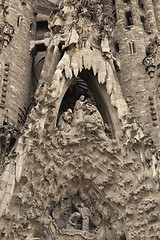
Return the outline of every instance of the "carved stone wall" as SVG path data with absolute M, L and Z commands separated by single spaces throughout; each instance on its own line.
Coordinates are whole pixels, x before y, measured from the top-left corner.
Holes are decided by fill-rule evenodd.
M 5 0 L 7 1 L 2 1 L 1 8 L 2 8 L 1 15 L 2 22 L 1 39 L 1 52 L 0 56 L 1 60 L 1 70 L 0 93 L 0 124 L 2 127 L 4 123 L 9 124 L 15 127 L 19 127 L 23 125 L 25 116 L 23 117 L 21 112 L 24 112 L 24 116 L 30 102 L 31 82 L 31 77 L 32 57 L 29 51 L 29 46 L 31 38 L 31 24 L 35 26 L 34 19 L 34 6 L 32 5 L 32 1 L 28 1 L 28 3 L 18 0 L 16 6 L 14 1 L 9 1 Z
M 0 166 L 0 239 L 19 240 L 19 239 L 32 240 L 56 239 L 61 240 L 147 240 L 160 238 L 160 191 L 160 172 L 159 163 L 160 159 L 158 138 L 159 114 L 158 96 L 159 92 L 154 90 L 158 83 L 159 36 L 154 34 L 156 26 L 154 25 L 152 38 L 147 37 L 146 51 L 141 45 L 144 41 L 146 34 L 151 34 L 151 28 L 154 18 L 154 14 L 149 14 L 149 9 L 145 4 L 145 15 L 148 19 L 148 32 L 140 32 L 137 38 L 138 31 L 142 29 L 139 12 L 143 6 L 143 2 L 139 2 L 140 6 L 132 1 L 107 1 L 86 0 L 76 1 L 65 0 L 56 5 L 51 4 L 53 11 L 50 15 L 48 22 L 49 32 L 38 43 L 36 38 L 31 40 L 31 50 L 32 54 L 43 45 L 43 59 L 42 70 L 34 68 L 38 84 L 34 97 L 34 102 L 23 128 L 14 129 L 10 124 L 0 129 L 0 150 L 3 157 L 3 162 Z M 67 92 L 79 80 L 90 94 L 80 94 L 71 106 L 67 103 L 68 108 L 61 108 Z M 6 49 L 14 42 L 12 37 L 6 48 L 2 46 L 3 51 L 7 54 Z M 21 6 L 31 8 L 27 1 L 20 1 Z M 37 6 L 43 14 L 45 1 Z M 116 49 L 122 51 L 115 54 L 114 41 L 116 41 Z M 11 67 L 6 65 L 6 78 Z M 18 130 L 22 130 L 17 141 Z M 120 31 L 122 31 L 118 42 L 116 38 L 120 35 Z M 112 15 L 116 9 L 117 16 Z M 45 6 L 50 6 L 48 0 Z M 23 111 L 22 118 L 26 118 Z M 143 39 L 137 39 L 143 35 Z M 137 48 L 138 40 L 140 44 Z M 132 37 L 136 38 L 135 42 Z M 148 4 L 152 3 L 148 0 Z

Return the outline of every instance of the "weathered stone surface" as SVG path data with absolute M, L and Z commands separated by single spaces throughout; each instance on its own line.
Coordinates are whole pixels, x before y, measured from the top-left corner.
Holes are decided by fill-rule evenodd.
M 18 240 L 22 239 L 31 240 L 39 239 L 80 240 L 139 240 L 160 239 L 160 187 L 159 116 L 159 64 L 159 56 L 160 50 L 158 26 L 160 13 L 157 2 L 147 1 L 105 1 L 88 0 L 42 1 L 36 2 L 20 0 L 17 5 L 17 13 L 13 0 L 9 3 L 3 0 L 0 6 L 3 12 L 0 16 L 1 26 L 1 73 L 0 92 L 1 96 L 0 125 L 0 239 Z M 12 58 L 14 52 L 16 58 L 15 62 Z M 31 77 L 31 67 L 34 71 Z

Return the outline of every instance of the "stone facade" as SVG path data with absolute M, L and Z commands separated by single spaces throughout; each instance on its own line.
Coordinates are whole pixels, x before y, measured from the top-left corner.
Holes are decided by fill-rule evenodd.
M 0 58 L 0 162 L 0 239 L 5 240 L 72 240 L 160 240 L 160 152 L 159 148 L 160 108 L 159 104 L 160 92 L 160 1 L 142 0 L 84 0 L 46 1 L 18 0 L 16 4 L 13 0 L 1 0 L 0 7 Z

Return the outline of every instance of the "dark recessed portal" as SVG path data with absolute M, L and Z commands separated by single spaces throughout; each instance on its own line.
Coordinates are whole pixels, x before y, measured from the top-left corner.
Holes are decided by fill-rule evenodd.
M 130 10 L 129 12 L 127 12 L 125 13 L 126 17 L 127 23 L 128 26 L 133 25 L 133 23 L 132 14 Z
M 68 108 L 71 108 L 73 111 L 76 102 L 80 97 L 82 94 L 85 98 L 90 98 L 94 105 L 95 103 L 93 96 L 86 83 L 79 77 L 77 77 L 72 83 L 68 89 L 65 95 L 61 104 L 61 106 L 59 111 L 59 115 L 60 115 L 64 112 L 67 111 Z
M 79 97 L 84 96 L 84 101 L 90 102 L 89 103 L 89 105 L 92 106 L 96 107 L 100 114 L 103 120 L 105 128 L 104 127 L 107 136 L 111 138 L 112 136 L 111 123 L 110 119 L 106 117 L 106 111 L 103 109 L 105 108 L 101 97 L 97 94 L 96 89 L 94 92 L 94 88 L 97 89 L 94 86 L 92 90 L 90 86 L 79 76 L 72 81 L 72 83 L 66 92 L 61 103 L 61 104 L 58 115 L 57 122 L 57 128 L 59 125 L 59 120 L 61 117 L 63 113 L 67 112 L 68 109 L 71 109 L 73 112 L 76 102 L 81 98 Z M 95 84 L 91 83 L 89 83 L 93 86 Z

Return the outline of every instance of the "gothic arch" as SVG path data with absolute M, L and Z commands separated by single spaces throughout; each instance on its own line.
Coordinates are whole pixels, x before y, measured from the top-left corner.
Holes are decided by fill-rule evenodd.
M 110 128 L 111 126 L 111 130 L 112 136 L 113 138 L 119 135 L 120 123 L 119 119 L 118 121 L 118 116 L 115 108 L 112 106 L 109 95 L 108 94 L 104 85 L 98 83 L 97 76 L 94 76 L 92 71 L 90 70 L 83 69 L 79 74 L 80 77 L 85 81 L 92 93 L 96 103 L 96 105 L 105 123 L 109 124 Z M 74 76 L 72 79 L 65 79 L 65 81 L 63 87 L 61 86 L 62 89 L 61 96 L 59 97 L 57 109 L 57 114 L 56 114 L 58 117 L 58 112 L 59 110 L 65 94 L 70 86 L 74 80 Z

